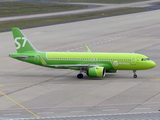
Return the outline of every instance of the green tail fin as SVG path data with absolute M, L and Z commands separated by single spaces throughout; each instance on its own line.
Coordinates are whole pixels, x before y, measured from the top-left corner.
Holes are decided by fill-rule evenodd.
M 19 28 L 12 28 L 12 32 L 14 39 L 17 52 L 18 53 L 28 52 L 32 52 L 35 51 L 36 52 L 37 51 L 34 47 L 25 36 L 20 30 Z

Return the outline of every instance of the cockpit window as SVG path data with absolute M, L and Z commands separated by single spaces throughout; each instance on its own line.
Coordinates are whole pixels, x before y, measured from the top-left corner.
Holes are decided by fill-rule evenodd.
M 151 60 L 149 58 L 142 58 L 142 62 L 143 61 Z

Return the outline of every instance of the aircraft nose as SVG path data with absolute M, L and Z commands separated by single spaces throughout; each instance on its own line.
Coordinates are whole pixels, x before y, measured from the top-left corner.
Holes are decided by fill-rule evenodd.
M 150 66 L 152 68 L 154 68 L 156 65 L 157 64 L 153 61 L 151 61 Z

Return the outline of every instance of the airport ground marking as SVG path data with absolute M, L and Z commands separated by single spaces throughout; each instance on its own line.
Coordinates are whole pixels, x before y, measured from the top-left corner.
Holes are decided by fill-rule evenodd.
M 4 93 L 0 91 L 0 95 L 1 94 L 9 99 L 13 102 L 15 103 L 27 111 L 33 115 L 38 118 L 40 118 L 40 117 L 25 107 L 10 97 Z
M 134 115 L 149 114 L 153 114 L 153 113 L 157 114 L 155 113 L 159 114 L 159 112 L 155 111 L 151 112 L 139 112 L 125 113 L 120 113 L 106 114 L 96 114 L 92 115 L 94 114 L 82 115 L 67 116 L 62 116 L 48 117 L 42 117 L 42 119 L 57 119 L 55 118 L 60 119 L 64 119 L 73 118 L 78 119 L 80 117 L 92 117 L 107 116 L 111 116 L 115 115 L 113 116 L 117 115 L 115 116 L 129 115 Z M 19 118 L 19 120 L 30 120 L 27 118 Z M 33 119 L 35 118 L 30 118 Z
M 21 82 L 17 83 L 6 83 L 4 86 L 21 85 L 25 85 L 34 84 L 60 84 L 58 83 L 63 84 L 69 83 L 73 82 L 71 83 L 82 82 L 91 82 L 95 81 L 96 82 L 97 81 L 98 83 L 98 80 L 103 81 L 124 81 L 125 79 L 125 81 L 128 80 L 128 81 L 131 80 L 135 80 L 133 81 L 138 80 L 145 80 L 158 81 L 158 80 L 149 79 L 145 79 L 141 78 L 142 79 L 138 78 L 140 79 L 129 78 L 131 79 L 127 78 L 127 80 L 126 78 L 122 79 L 119 79 L 115 78 L 110 80 L 106 79 L 97 79 L 99 80 L 95 79 L 93 80 L 87 79 L 83 81 L 82 80 L 74 81 L 61 81 L 47 82 L 49 81 L 45 82 L 46 81 L 42 82 L 31 82 L 25 83 Z M 159 80 L 160 82 L 160 79 Z
M 0 87 L 4 87 L 5 85 L 4 84 L 0 84 Z
M 157 78 L 153 79 L 148 79 L 151 81 L 160 81 L 160 79 L 159 78 L 155 79 Z

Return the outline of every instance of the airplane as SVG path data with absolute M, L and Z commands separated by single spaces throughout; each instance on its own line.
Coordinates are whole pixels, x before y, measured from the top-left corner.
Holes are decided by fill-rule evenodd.
M 137 78 L 136 70 L 144 70 L 154 68 L 156 65 L 156 63 L 148 58 L 147 56 L 141 54 L 131 53 L 97 53 L 91 52 L 91 50 L 85 44 L 84 46 L 87 52 L 41 52 L 36 49 L 30 42 L 27 38 L 21 31 L 19 28 L 12 28 L 12 32 L 17 52 L 18 53 L 12 53 L 8 55 L 13 58 L 21 61 L 26 62 L 45 67 L 61 69 L 64 69 L 79 70 L 79 74 L 77 76 L 78 80 L 79 79 L 83 78 L 83 73 L 85 73 L 90 77 L 105 77 L 106 72 L 107 73 L 116 73 L 118 69 L 119 70 L 132 70 L 133 72 L 133 78 Z

